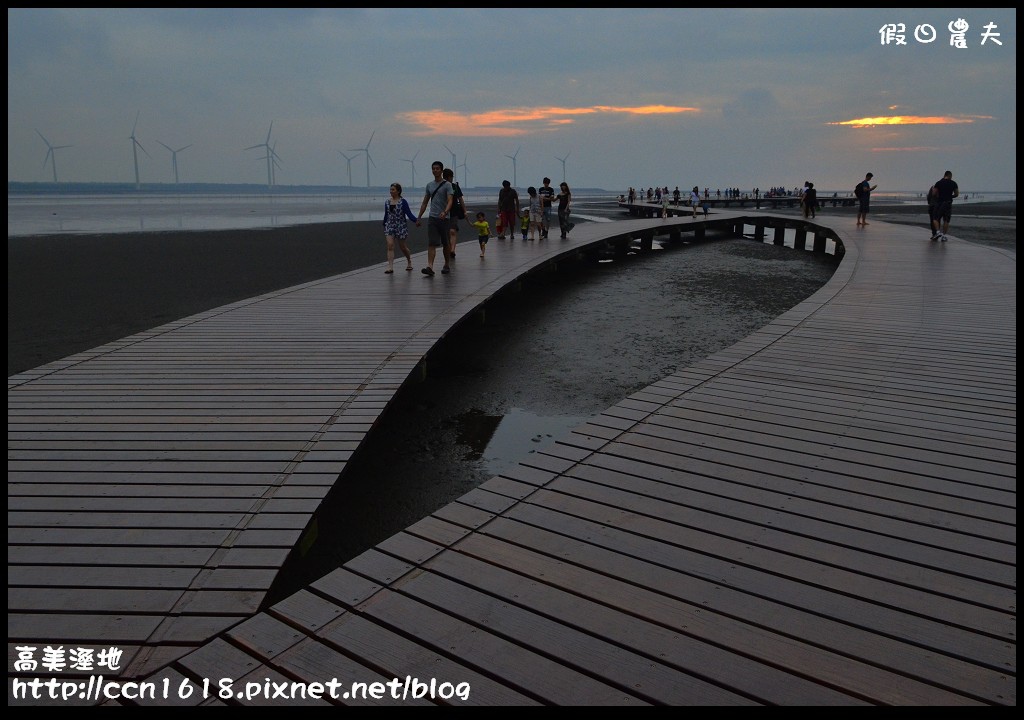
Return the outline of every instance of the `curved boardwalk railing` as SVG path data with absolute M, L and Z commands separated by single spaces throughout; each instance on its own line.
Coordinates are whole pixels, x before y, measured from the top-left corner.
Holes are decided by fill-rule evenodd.
M 816 294 L 750 337 L 629 397 L 542 451 L 264 612 L 256 612 L 269 582 L 373 421 L 438 340 L 479 304 L 525 273 L 583 251 L 609 233 L 636 238 L 689 220 L 582 225 L 567 245 L 511 246 L 470 270 L 386 285 L 377 268 L 319 281 L 214 311 L 9 379 L 9 647 L 44 643 L 125 648 L 122 676 L 215 690 L 172 699 L 182 704 L 217 703 L 217 681 L 245 682 L 383 682 L 408 676 L 470 686 L 468 702 L 488 704 L 1015 704 L 1015 256 L 967 243 L 930 244 L 915 230 L 873 222 L 870 233 L 831 232 L 846 253 L 833 278 Z M 790 219 L 721 213 L 712 220 L 733 226 L 793 223 Z M 389 303 L 395 322 L 380 323 L 378 311 Z

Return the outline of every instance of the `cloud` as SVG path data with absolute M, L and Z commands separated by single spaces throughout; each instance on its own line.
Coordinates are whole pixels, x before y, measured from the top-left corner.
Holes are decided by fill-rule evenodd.
M 484 112 L 468 114 L 438 109 L 414 111 L 400 113 L 395 117 L 399 122 L 419 126 L 409 134 L 415 136 L 443 136 L 454 135 L 474 137 L 514 137 L 541 130 L 555 130 L 574 123 L 578 117 L 606 114 L 619 114 L 645 116 L 700 112 L 699 108 L 656 104 L 641 106 L 620 106 L 600 105 L 573 108 L 555 107 L 497 109 Z
M 948 148 L 933 146 L 916 146 L 914 147 L 885 147 L 869 148 L 870 152 L 884 153 L 901 152 L 910 152 L 914 153 L 925 152 L 933 152 L 948 151 Z
M 898 115 L 894 116 L 886 116 L 870 117 L 826 123 L 830 125 L 850 126 L 856 128 L 872 127 L 882 125 L 937 125 L 968 124 L 973 123 L 977 120 L 993 120 L 993 116 L 963 116 L 959 117 L 941 116 L 909 116 Z

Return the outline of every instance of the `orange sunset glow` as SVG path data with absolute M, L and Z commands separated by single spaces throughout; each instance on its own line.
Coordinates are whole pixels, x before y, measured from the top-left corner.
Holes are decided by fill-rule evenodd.
M 638 106 L 634 107 L 597 105 L 577 108 L 550 107 L 498 109 L 479 113 L 466 114 L 438 109 L 407 112 L 396 116 L 399 121 L 419 126 L 412 134 L 417 136 L 452 135 L 483 137 L 511 137 L 542 129 L 552 130 L 574 123 L 576 117 L 603 114 L 648 115 L 658 115 L 701 112 L 699 108 L 658 105 Z
M 959 117 L 937 116 L 912 116 L 899 115 L 895 116 L 886 116 L 870 117 L 832 122 L 826 124 L 846 126 L 857 128 L 871 127 L 883 125 L 930 125 L 967 124 L 984 119 L 993 120 L 992 116 L 965 116 Z

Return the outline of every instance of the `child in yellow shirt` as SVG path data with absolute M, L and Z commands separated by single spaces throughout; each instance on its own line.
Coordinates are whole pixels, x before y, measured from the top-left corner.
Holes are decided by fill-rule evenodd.
M 527 240 L 527 237 L 530 225 L 530 215 L 529 210 L 524 210 L 522 217 L 520 221 L 520 227 L 522 235 L 522 240 Z
M 477 229 L 478 235 L 478 240 L 480 247 L 480 258 L 484 258 L 487 243 L 490 235 L 489 224 L 486 218 L 486 214 L 480 211 L 476 215 L 476 221 L 471 224 Z

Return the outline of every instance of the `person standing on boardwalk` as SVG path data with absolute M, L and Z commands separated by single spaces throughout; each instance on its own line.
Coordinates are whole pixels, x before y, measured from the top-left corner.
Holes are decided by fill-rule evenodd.
M 866 174 L 865 179 L 858 184 L 855 189 L 855 194 L 859 202 L 859 206 L 857 216 L 857 226 L 867 226 L 866 217 L 869 211 L 870 197 L 870 193 L 876 189 L 878 184 L 872 186 L 870 182 L 874 175 L 870 172 Z
M 459 226 L 458 225 L 458 220 L 467 218 L 464 200 L 464 194 L 457 182 L 454 181 L 454 171 L 450 168 L 445 168 L 442 173 L 443 178 L 451 184 L 452 190 L 452 203 L 451 210 L 449 214 L 449 251 L 450 257 L 454 258 L 457 243 Z
M 816 219 L 817 197 L 813 182 L 806 182 L 802 200 L 803 208 L 803 214 L 806 220 L 809 216 Z
M 407 261 L 407 272 L 413 269 L 410 250 L 407 243 L 408 233 L 407 219 L 413 221 L 418 228 L 421 222 L 412 212 L 407 200 L 402 197 L 402 186 L 398 183 L 392 183 L 389 189 L 390 197 L 385 203 L 383 224 L 385 233 L 387 260 L 387 268 L 384 274 L 392 274 L 395 251 L 395 241 L 397 240 L 400 248 Z
M 420 272 L 431 277 L 435 275 L 433 266 L 438 246 L 442 249 L 444 259 L 443 274 L 450 273 L 449 227 L 449 214 L 452 202 L 452 187 L 443 177 L 444 163 L 435 160 L 431 166 L 434 179 L 426 185 L 425 192 L 417 220 L 421 219 L 429 204 L 427 233 L 428 239 L 428 265 Z
M 540 239 L 544 239 L 542 230 L 543 222 L 542 203 L 537 190 L 533 185 L 528 188 L 529 199 L 528 203 L 530 223 L 529 228 L 529 240 L 533 242 L 535 231 Z
M 561 234 L 561 239 L 566 239 L 568 232 L 575 226 L 569 220 L 571 209 L 571 192 L 569 187 L 565 181 L 560 184 L 560 191 L 557 196 L 558 202 L 558 217 Z
M 693 218 L 697 218 L 697 210 L 700 205 L 700 201 L 699 192 L 698 186 L 694 186 L 692 189 L 689 200 L 689 203 L 692 209 L 692 214 Z
M 936 182 L 934 187 L 936 192 L 935 203 L 932 215 L 933 240 L 940 240 L 945 242 L 951 217 L 951 211 L 953 199 L 959 196 L 958 184 L 952 180 L 952 171 L 946 170 L 943 178 Z M 942 227 L 940 232 L 940 222 Z
M 515 229 L 518 224 L 518 217 L 520 212 L 518 191 L 511 187 L 510 181 L 504 179 L 498 198 L 499 223 L 498 238 L 504 240 L 506 230 L 512 240 L 515 236 Z
M 550 185 L 551 181 L 549 177 L 545 177 L 542 182 L 542 186 L 538 189 L 538 193 L 542 202 L 542 239 L 547 239 L 551 223 L 552 215 L 553 198 L 555 197 L 555 189 Z

